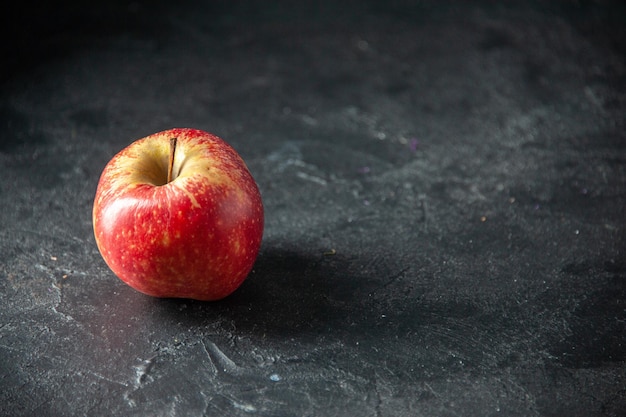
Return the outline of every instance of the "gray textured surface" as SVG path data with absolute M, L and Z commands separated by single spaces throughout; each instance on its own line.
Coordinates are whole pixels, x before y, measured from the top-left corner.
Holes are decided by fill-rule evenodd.
M 611 1 L 511 3 L 488 2 L 391 2 L 282 2 L 211 2 L 207 5 L 119 3 L 21 9 L 3 25 L 15 34 L 5 45 L 0 102 L 0 415 L 246 416 L 619 416 L 626 407 L 626 236 L 625 74 L 624 8 Z M 108 159 L 134 139 L 175 126 L 201 128 L 222 136 L 241 153 L 258 182 L 266 208 L 266 229 L 262 251 L 252 275 L 234 295 L 218 303 L 150 299 L 127 287 L 110 273 L 98 253 L 91 232 L 91 205 L 98 177 Z

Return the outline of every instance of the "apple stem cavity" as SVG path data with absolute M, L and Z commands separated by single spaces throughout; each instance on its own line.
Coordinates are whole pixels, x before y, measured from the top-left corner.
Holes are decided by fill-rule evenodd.
M 176 149 L 177 140 L 176 136 L 169 139 L 170 146 L 169 161 L 168 165 L 167 182 L 165 183 L 170 183 L 172 180 L 173 169 Z

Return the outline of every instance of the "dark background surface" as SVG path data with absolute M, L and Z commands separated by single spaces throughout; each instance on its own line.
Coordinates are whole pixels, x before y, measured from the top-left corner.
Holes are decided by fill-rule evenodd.
M 620 416 L 626 408 L 626 216 L 626 74 L 625 9 L 619 1 L 455 2 L 390 0 L 386 1 L 89 2 L 40 5 L 24 2 L 3 7 L 3 59 L 0 87 L 0 415 L 250 416 Z M 260 185 L 267 213 L 263 246 L 253 273 L 235 294 L 217 303 L 151 299 L 125 286 L 107 268 L 96 249 L 91 228 L 91 208 L 98 177 L 107 160 L 131 141 L 170 127 L 198 127 L 222 136 L 240 152 Z

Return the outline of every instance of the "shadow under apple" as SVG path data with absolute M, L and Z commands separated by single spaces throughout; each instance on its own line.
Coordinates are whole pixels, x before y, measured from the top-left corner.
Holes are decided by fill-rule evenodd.
M 374 277 L 365 276 L 360 272 L 361 264 L 358 258 L 349 255 L 318 250 L 279 249 L 270 247 L 262 249 L 252 272 L 240 288 L 225 299 L 215 302 L 203 302 L 175 299 L 161 300 L 155 299 L 162 307 L 162 313 L 173 319 L 200 326 L 208 326 L 216 320 L 226 320 L 232 323 L 239 332 L 249 332 L 257 334 L 269 334 L 287 337 L 305 332 L 313 333 L 326 332 L 338 327 L 347 328 L 368 320 L 367 316 L 375 317 L 376 305 L 370 294 L 379 284 Z

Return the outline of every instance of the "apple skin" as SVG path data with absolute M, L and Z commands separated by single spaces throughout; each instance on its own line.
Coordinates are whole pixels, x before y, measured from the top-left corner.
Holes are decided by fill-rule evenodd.
M 176 128 L 151 135 L 134 142 L 114 156 L 104 169 L 99 180 L 93 207 L 93 224 L 95 239 L 99 250 L 106 263 L 120 279 L 136 290 L 155 297 L 184 298 L 208 301 L 222 299 L 236 290 L 247 277 L 257 257 L 262 239 L 264 223 L 264 211 L 260 193 L 256 183 L 242 159 L 234 149 L 219 137 L 198 129 Z M 170 154 L 170 139 L 176 137 L 177 141 L 171 182 L 166 183 Z

